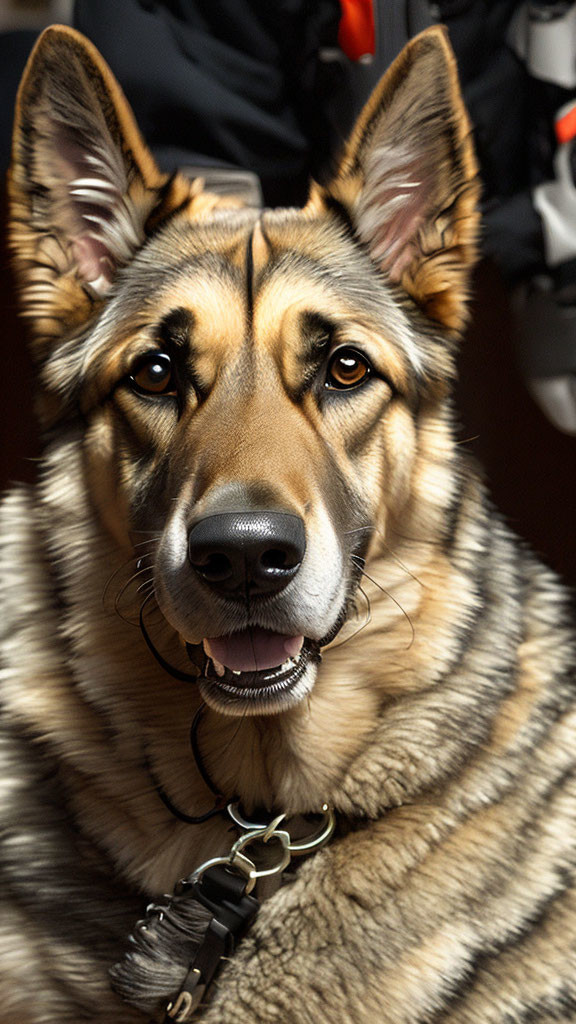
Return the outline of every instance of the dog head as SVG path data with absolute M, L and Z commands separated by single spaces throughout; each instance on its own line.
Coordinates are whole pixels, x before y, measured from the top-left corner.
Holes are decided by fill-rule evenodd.
M 166 620 L 189 645 L 203 645 L 208 659 L 200 690 L 210 705 L 227 714 L 270 714 L 297 704 L 314 686 L 320 651 L 337 634 L 348 614 L 364 561 L 393 523 L 412 513 L 421 419 L 441 407 L 453 370 L 453 345 L 464 322 L 467 282 L 476 244 L 476 167 L 451 52 L 441 28 L 417 36 L 394 63 L 362 114 L 336 174 L 328 187 L 314 185 L 304 210 L 256 211 L 209 194 L 199 181 L 159 173 L 116 83 L 94 47 L 71 29 L 47 29 L 32 55 L 19 95 L 11 177 L 12 242 L 42 388 L 39 413 L 48 435 L 81 429 L 86 486 L 103 528 L 120 548 L 130 544 L 131 530 L 152 531 L 158 538 L 154 562 L 155 597 Z

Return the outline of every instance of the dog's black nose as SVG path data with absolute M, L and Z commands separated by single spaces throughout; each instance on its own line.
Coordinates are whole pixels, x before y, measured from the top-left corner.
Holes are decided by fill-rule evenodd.
M 214 589 L 228 596 L 238 596 L 276 593 L 283 589 L 297 573 L 305 553 L 306 544 L 304 522 L 296 514 L 272 511 L 250 511 L 213 514 L 197 522 L 190 531 L 188 551 L 191 564 L 196 573 Z

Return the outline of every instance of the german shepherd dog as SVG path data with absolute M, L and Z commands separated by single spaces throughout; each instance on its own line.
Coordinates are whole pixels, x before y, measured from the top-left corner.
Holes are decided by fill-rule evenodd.
M 3 880 L 1 1024 L 110 1024 L 155 1019 L 296 1024 L 513 1024 L 576 1020 L 576 746 L 573 636 L 562 586 L 510 533 L 491 506 L 475 464 L 454 440 L 450 393 L 476 245 L 478 174 L 453 58 L 441 27 L 422 33 L 400 54 L 364 110 L 330 185 L 313 185 L 306 208 L 264 212 L 210 194 L 200 181 L 159 173 L 117 85 L 93 46 L 69 28 L 52 28 L 40 38 L 19 93 L 10 187 L 12 244 L 38 371 L 38 410 L 46 440 L 39 483 L 9 493 L 3 509 L 2 870 Z M 194 1006 L 182 985 L 206 936 L 161 946 L 178 904 L 173 887 L 213 859 L 247 893 L 259 876 L 260 909 Z M 265 884 L 257 866 L 295 835 L 320 829 L 319 814 L 335 816 L 333 837 Z M 233 827 L 227 800 L 249 828 Z

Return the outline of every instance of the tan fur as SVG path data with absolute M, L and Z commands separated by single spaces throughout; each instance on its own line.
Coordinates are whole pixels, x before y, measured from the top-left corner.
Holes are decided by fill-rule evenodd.
M 287 633 L 304 620 L 325 636 L 341 605 L 345 612 L 339 632 L 324 644 L 318 674 L 305 698 L 261 713 L 235 716 L 209 702 L 198 736 L 204 764 L 221 791 L 245 806 L 300 815 L 332 805 L 338 829 L 327 849 L 307 858 L 269 899 L 194 1018 L 210 1024 L 504 1024 L 573 1019 L 576 1009 L 576 765 L 573 633 L 560 583 L 520 546 L 490 506 L 477 470 L 453 440 L 449 393 L 476 237 L 476 167 L 452 57 L 441 29 L 417 38 L 389 71 L 360 120 L 336 178 L 326 190 L 314 185 L 304 211 L 255 211 L 220 203 L 196 182 L 162 179 L 141 141 L 126 103 L 95 49 L 70 29 L 51 29 L 39 43 L 20 90 L 12 175 L 13 241 L 24 306 L 33 325 L 46 444 L 39 485 L 14 490 L 3 503 L 2 811 L 6 840 L 0 847 L 5 909 L 1 924 L 0 1024 L 105 1024 L 148 1020 L 114 995 L 107 977 L 144 907 L 207 859 L 229 851 L 232 834 L 225 816 L 194 827 L 174 818 L 158 797 L 146 758 L 174 804 L 191 815 L 209 810 L 212 798 L 189 751 L 190 722 L 202 701 L 197 682 L 177 682 L 153 660 L 136 625 L 144 596 L 155 644 L 172 666 L 193 673 L 184 645 L 244 627 L 247 609 L 223 609 L 194 584 L 186 557 L 176 558 L 189 523 L 219 508 L 225 491 L 300 517 L 308 539 L 296 600 L 280 597 L 256 624 Z M 72 66 L 87 121 L 79 152 L 58 163 L 65 115 L 52 132 L 45 117 L 60 101 Z M 93 240 L 74 190 L 93 154 L 106 153 L 111 179 L 128 182 L 115 199 L 102 163 L 98 188 L 107 213 Z M 175 397 L 143 397 L 129 381 L 144 354 L 169 346 L 178 372 Z M 342 348 L 362 352 L 373 368 L 369 383 L 344 395 L 327 390 L 329 359 Z M 416 225 L 377 199 L 383 172 L 374 153 L 386 151 L 383 166 L 398 198 L 415 203 Z M 426 96 L 430 135 L 421 130 L 419 96 Z M 434 167 L 433 191 L 414 192 Z

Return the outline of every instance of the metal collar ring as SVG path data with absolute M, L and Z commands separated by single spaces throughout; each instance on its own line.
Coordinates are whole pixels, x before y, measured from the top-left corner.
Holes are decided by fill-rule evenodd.
M 300 840 L 292 841 L 288 833 L 289 842 L 287 848 L 291 855 L 297 856 L 312 852 L 322 846 L 331 836 L 335 827 L 335 818 L 334 811 L 325 802 L 321 809 L 323 816 L 318 828 L 310 837 Z M 270 832 L 271 826 L 284 819 L 285 815 L 279 816 L 270 825 L 248 821 L 242 814 L 238 802 L 229 804 L 227 810 L 234 823 L 243 829 L 248 829 L 250 833 L 254 832 L 265 833 L 269 835 L 279 835 L 278 829 Z

